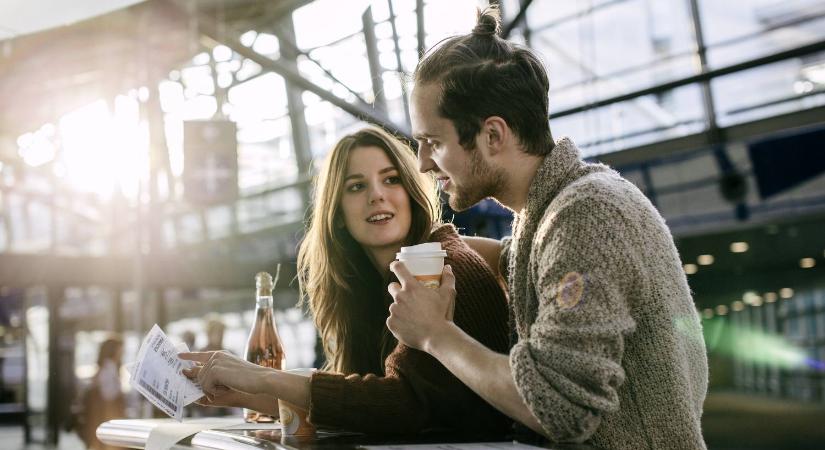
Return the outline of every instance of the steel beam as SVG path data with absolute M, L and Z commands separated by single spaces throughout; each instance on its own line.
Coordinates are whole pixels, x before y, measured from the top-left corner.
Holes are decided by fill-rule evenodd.
M 46 426 L 45 443 L 57 447 L 59 437 L 60 421 L 60 403 L 69 400 L 62 398 L 60 384 L 62 371 L 60 362 L 60 333 L 61 327 L 60 312 L 65 296 L 65 289 L 61 286 L 50 286 L 47 291 L 48 327 L 48 360 Z
M 793 58 L 804 56 L 825 50 L 825 39 L 820 41 L 746 61 L 675 80 L 632 92 L 596 101 L 576 107 L 549 114 L 550 119 L 566 116 L 613 104 L 631 100 L 648 95 L 656 94 L 691 84 L 707 81 L 730 74 Z
M 135 286 L 132 269 L 135 257 L 123 256 L 89 256 L 77 257 L 25 254 L 0 254 L 0 276 L 3 286 L 14 288 L 25 288 L 35 286 L 97 286 L 118 289 L 128 286 Z M 147 293 L 152 289 L 172 286 L 184 289 L 213 288 L 249 288 L 249 282 L 262 266 L 273 265 L 278 261 L 253 262 L 223 261 L 219 258 L 207 260 L 168 254 L 162 256 L 140 257 L 144 272 L 141 276 L 141 288 Z M 284 262 L 282 277 L 290 280 L 295 274 L 295 265 Z M 269 234 L 260 231 L 261 236 L 271 235 L 271 229 Z M 293 228 L 300 228 L 301 223 L 296 223 Z
M 387 0 L 390 16 L 389 18 L 392 31 L 392 35 L 394 44 L 394 51 L 396 59 L 397 69 L 397 73 L 401 87 L 401 98 L 402 100 L 404 117 L 406 122 L 407 129 L 411 129 L 411 121 L 409 113 L 408 95 L 407 88 L 404 78 L 404 70 L 401 57 L 401 52 L 399 42 L 399 37 L 396 24 L 396 18 L 393 5 L 393 0 Z
M 501 32 L 501 38 L 507 39 L 512 31 L 519 26 L 521 22 L 525 19 L 527 10 L 531 4 L 533 0 L 523 0 L 521 3 L 520 8 L 518 12 L 514 18 L 507 24 L 503 28 Z
M 302 96 L 302 92 L 292 81 L 287 79 L 285 83 L 285 87 L 287 98 L 287 105 L 290 119 L 293 147 L 299 177 L 307 177 L 311 176 L 312 155 L 309 131 L 306 123 L 305 112 L 305 107 Z M 291 15 L 287 15 L 280 22 L 280 30 L 290 42 L 295 42 L 294 22 Z M 297 47 L 292 48 L 282 47 L 281 51 L 285 56 L 292 69 L 297 72 Z M 301 190 L 302 199 L 305 205 L 309 205 L 311 201 L 308 185 L 302 185 Z
M 690 0 L 691 22 L 692 22 L 700 65 L 700 74 L 708 73 L 707 48 L 705 42 L 703 29 L 700 17 L 698 2 L 697 0 Z M 706 126 L 710 132 L 714 132 L 718 130 L 717 125 L 717 119 L 712 90 L 710 84 L 710 78 L 700 82 L 706 118 Z M 721 141 L 721 136 L 716 137 Z
M 376 37 L 374 29 L 375 24 L 370 6 L 366 8 L 362 16 L 362 25 L 370 73 L 371 81 L 374 97 L 374 104 L 381 108 L 384 112 L 388 111 L 386 99 L 384 94 L 383 77 L 382 78 L 383 70 L 380 63 Z
M 818 107 L 725 127 L 719 129 L 727 142 L 737 142 L 756 138 L 787 130 L 821 126 L 825 123 L 825 106 Z M 607 154 L 599 155 L 595 157 L 599 161 L 612 166 L 623 166 L 665 157 L 678 155 L 704 148 L 713 146 L 712 136 L 706 131 L 676 138 L 656 142 Z
M 419 59 L 423 56 L 426 51 L 426 34 L 424 22 L 424 0 L 416 0 L 416 13 L 417 35 L 417 48 Z
M 199 24 L 199 31 L 212 40 L 223 44 L 242 56 L 255 62 L 264 69 L 277 73 L 300 89 L 311 92 L 324 100 L 361 120 L 368 121 L 401 135 L 408 139 L 412 140 L 410 130 L 392 122 L 387 115 L 366 104 L 350 103 L 334 95 L 330 92 L 303 77 L 300 72 L 287 62 L 268 58 L 243 45 L 238 38 L 219 33 L 217 24 L 212 19 L 201 17 Z

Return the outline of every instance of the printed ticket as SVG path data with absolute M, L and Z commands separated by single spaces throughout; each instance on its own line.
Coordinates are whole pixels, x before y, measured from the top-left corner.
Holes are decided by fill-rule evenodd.
M 176 420 L 182 421 L 184 407 L 203 396 L 201 389 L 194 383 L 182 374 L 182 370 L 194 366 L 194 362 L 180 359 L 174 344 L 164 333 L 156 323 L 142 342 L 130 381 L 131 385 L 154 405 Z

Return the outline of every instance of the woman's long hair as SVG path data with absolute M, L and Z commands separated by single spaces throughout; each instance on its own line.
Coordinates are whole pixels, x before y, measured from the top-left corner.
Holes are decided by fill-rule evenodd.
M 440 208 L 432 176 L 419 173 L 414 152 L 395 137 L 380 128 L 367 127 L 340 139 L 327 156 L 315 183 L 313 207 L 305 235 L 298 252 L 298 274 L 302 301 L 307 301 L 322 340 L 327 363 L 323 369 L 343 373 L 372 373 L 384 375 L 383 362 L 396 345 L 396 341 L 386 328 L 385 323 L 391 299 L 386 290 L 387 279 L 377 271 L 365 252 L 346 229 L 340 203 L 350 152 L 359 147 L 377 147 L 383 150 L 397 170 L 402 184 L 410 198 L 411 224 L 405 245 L 413 245 L 426 241 L 435 223 L 440 220 Z

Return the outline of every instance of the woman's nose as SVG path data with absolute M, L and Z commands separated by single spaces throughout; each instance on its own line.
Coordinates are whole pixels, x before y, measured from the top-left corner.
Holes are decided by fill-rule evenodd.
M 369 194 L 369 204 L 373 204 L 379 201 L 384 201 L 384 190 L 383 185 L 380 184 L 370 189 Z

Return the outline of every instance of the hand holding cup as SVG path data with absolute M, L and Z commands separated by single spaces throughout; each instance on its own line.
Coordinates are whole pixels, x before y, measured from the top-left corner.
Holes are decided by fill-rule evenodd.
M 441 278 L 441 285 L 435 288 L 428 288 L 416 279 L 406 267 L 404 262 L 396 261 L 391 264 L 390 268 L 399 279 L 400 283 L 390 283 L 388 290 L 394 299 L 394 303 L 389 307 L 390 315 L 386 322 L 389 329 L 399 341 L 410 347 L 429 352 L 430 344 L 436 336 L 454 324 L 452 323 L 455 305 L 456 292 L 455 287 L 455 278 L 450 265 L 444 266 Z

